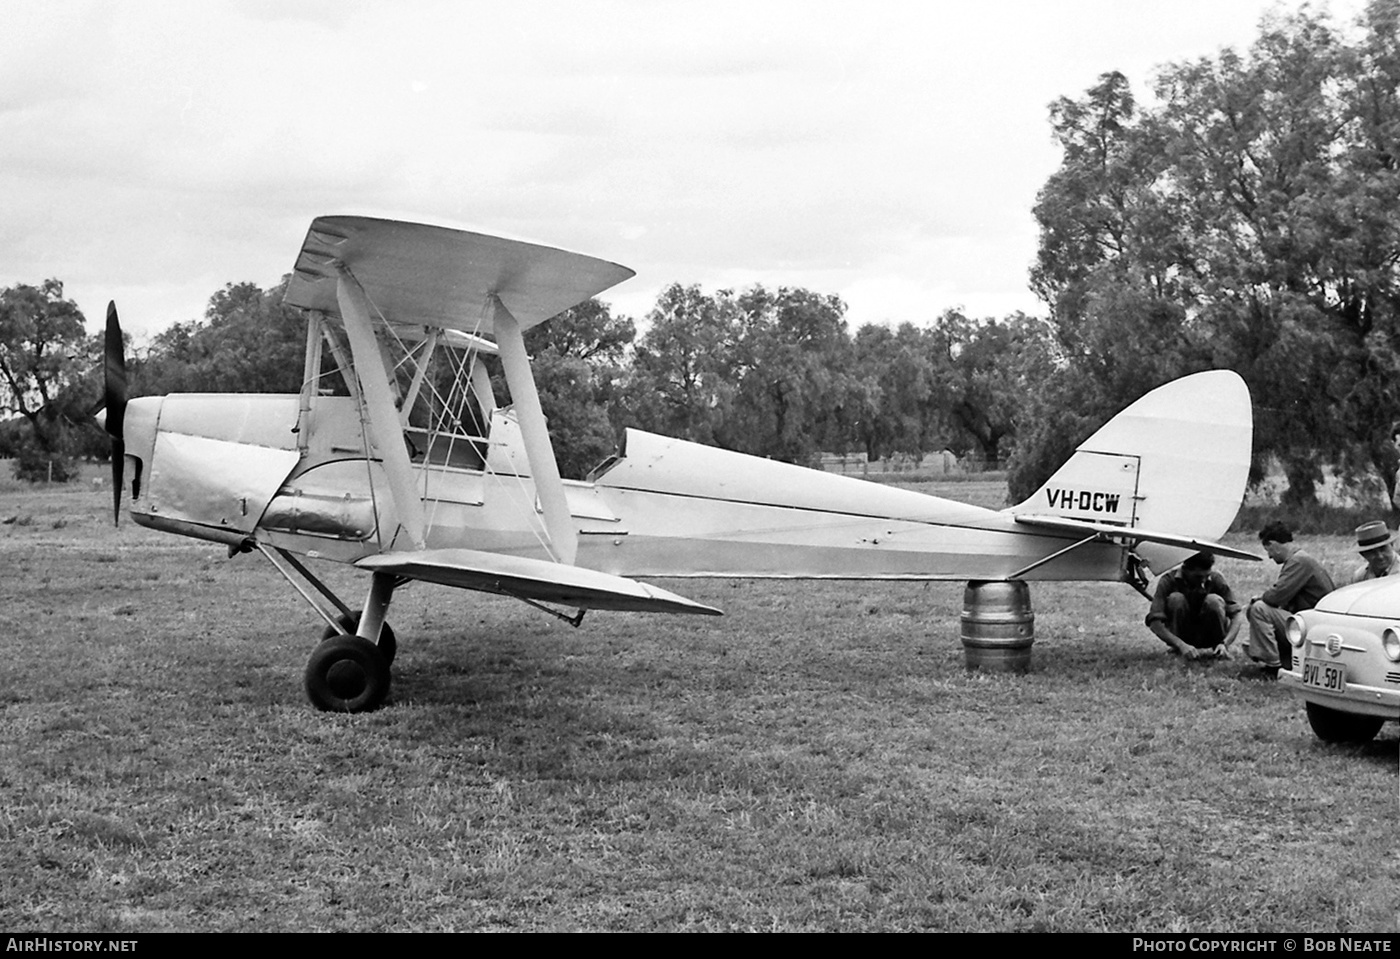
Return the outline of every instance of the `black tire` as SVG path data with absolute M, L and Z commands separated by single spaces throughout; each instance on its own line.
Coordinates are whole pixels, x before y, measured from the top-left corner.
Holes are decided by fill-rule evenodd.
M 1384 723 L 1384 718 L 1361 714 L 1347 713 L 1311 702 L 1306 702 L 1307 719 L 1316 736 L 1325 742 L 1358 744 L 1372 741 Z
M 391 676 L 389 665 L 376 645 L 360 637 L 336 635 L 322 642 L 312 653 L 305 670 L 305 689 L 312 704 L 320 710 L 356 713 L 374 710 L 382 704 L 389 691 Z
M 382 625 L 377 646 L 387 662 L 391 666 L 396 656 L 397 648 L 396 636 L 391 626 L 387 622 Z M 343 629 L 350 635 L 354 635 L 358 627 L 358 623 L 361 615 L 359 611 L 352 611 L 351 613 L 341 616 L 338 621 Z M 322 640 L 328 639 L 340 635 L 334 628 L 328 625 L 322 632 Z

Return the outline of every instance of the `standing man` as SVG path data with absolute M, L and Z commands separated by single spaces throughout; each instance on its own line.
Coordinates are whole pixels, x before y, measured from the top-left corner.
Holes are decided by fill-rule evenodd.
M 1344 585 L 1379 578 L 1400 572 L 1400 558 L 1394 550 L 1395 537 L 1390 532 L 1383 520 L 1365 522 L 1356 529 L 1357 547 L 1365 562 L 1353 572 Z
M 1237 602 L 1225 578 L 1213 569 L 1214 555 L 1206 550 L 1188 557 L 1176 570 L 1168 571 L 1159 578 L 1146 621 L 1148 628 L 1173 651 L 1190 660 L 1228 656 L 1228 649 L 1244 622 L 1244 607 Z
M 1400 512 L 1400 470 L 1397 470 L 1393 483 L 1393 491 L 1391 501 L 1394 508 Z M 1397 420 L 1393 425 L 1391 430 L 1392 442 L 1397 451 L 1400 451 L 1400 420 Z
M 1251 600 L 1247 613 L 1250 630 L 1248 654 L 1269 673 L 1276 675 L 1279 668 L 1291 668 L 1291 649 L 1286 639 L 1285 628 L 1289 614 L 1312 608 L 1321 598 L 1334 589 L 1333 580 L 1321 563 L 1293 544 L 1291 531 L 1282 522 L 1272 521 L 1264 526 L 1258 536 L 1268 557 L 1280 565 L 1281 569 L 1275 583 L 1259 597 Z

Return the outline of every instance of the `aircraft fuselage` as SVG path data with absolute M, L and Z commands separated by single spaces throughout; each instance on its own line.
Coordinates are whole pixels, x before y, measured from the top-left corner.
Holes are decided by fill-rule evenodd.
M 1008 514 L 910 491 L 629 430 L 624 454 L 592 482 L 563 482 L 578 545 L 576 565 L 622 576 L 956 580 L 1003 579 L 1064 548 L 1073 538 L 1019 527 Z M 318 396 L 308 410 L 298 394 L 175 394 L 132 401 L 127 414 L 128 455 L 139 461 L 130 473 L 141 483 L 130 514 L 141 525 L 233 545 L 253 540 L 300 554 L 348 563 L 405 546 L 391 498 L 385 494 L 379 454 L 367 445 L 354 399 Z M 417 448 L 412 429 L 404 433 L 425 515 L 428 549 L 463 548 L 543 559 L 552 559 L 519 431 L 509 411 L 496 410 L 487 443 L 451 449 Z M 1020 578 L 1119 580 L 1122 576 L 1122 549 L 1096 542 L 1036 567 Z

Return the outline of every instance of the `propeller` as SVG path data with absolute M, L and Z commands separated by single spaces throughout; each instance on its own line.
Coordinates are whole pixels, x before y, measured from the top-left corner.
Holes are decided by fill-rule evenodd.
M 127 379 L 122 334 L 114 301 L 108 304 L 104 348 L 104 404 L 106 411 L 105 428 L 112 441 L 111 455 L 113 487 L 114 524 L 119 525 L 121 496 L 124 467 L 124 420 L 128 399 Z

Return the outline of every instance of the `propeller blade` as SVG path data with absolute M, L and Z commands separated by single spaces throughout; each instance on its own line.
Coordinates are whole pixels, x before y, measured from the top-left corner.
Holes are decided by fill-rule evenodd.
M 122 334 L 114 301 L 108 303 L 104 344 L 104 404 L 106 411 L 105 428 L 112 440 L 112 465 L 114 524 L 119 525 L 121 495 L 124 467 L 124 417 L 128 400 L 128 388 Z
M 124 440 L 118 437 L 112 438 L 111 455 L 113 494 L 114 526 L 120 526 L 120 508 L 123 482 L 124 466 Z

